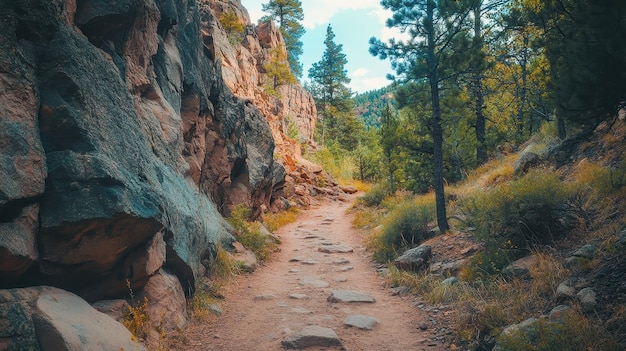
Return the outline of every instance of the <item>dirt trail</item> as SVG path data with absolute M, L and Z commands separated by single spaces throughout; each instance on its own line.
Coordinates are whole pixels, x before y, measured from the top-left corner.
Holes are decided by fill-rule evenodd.
M 311 347 L 306 350 L 324 350 L 343 349 L 351 351 L 366 350 L 388 351 L 405 350 L 445 350 L 442 345 L 430 344 L 430 332 L 421 330 L 417 327 L 429 317 L 411 304 L 412 298 L 392 296 L 390 289 L 383 286 L 383 282 L 363 245 L 362 238 L 351 225 L 351 216 L 346 213 L 349 202 L 327 201 L 319 207 L 305 211 L 299 215 L 298 221 L 281 228 L 277 233 L 282 241 L 281 250 L 267 265 L 257 269 L 254 274 L 239 277 L 227 294 L 223 304 L 225 313 L 208 324 L 194 326 L 186 332 L 189 343 L 187 350 L 281 350 L 281 340 L 309 325 L 315 325 L 334 329 L 344 348 Z M 333 290 L 346 290 L 362 292 L 376 299 L 376 303 L 331 303 L 326 300 Z M 380 323 L 371 330 L 364 330 L 345 326 L 344 322 L 347 317 L 354 314 L 366 315 L 374 318 Z M 338 248 L 329 244 L 348 246 L 355 251 L 344 253 L 324 253 L 319 251 L 321 247 Z

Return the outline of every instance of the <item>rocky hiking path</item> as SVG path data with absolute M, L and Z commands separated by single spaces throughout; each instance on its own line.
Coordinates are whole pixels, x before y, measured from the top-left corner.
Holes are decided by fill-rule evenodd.
M 363 239 L 351 225 L 351 216 L 345 213 L 351 202 L 327 201 L 318 207 L 302 212 L 297 221 L 278 230 L 277 234 L 282 240 L 281 249 L 270 262 L 256 270 L 253 275 L 240 276 L 229 290 L 223 304 L 224 314 L 207 323 L 192 326 L 186 333 L 188 343 L 187 350 L 271 350 L 292 349 L 323 350 L 390 350 L 444 350 L 443 344 L 431 343 L 430 331 L 419 329 L 429 317 L 422 311 L 413 306 L 411 297 L 393 296 L 390 288 L 384 286 L 384 280 L 377 272 L 377 268 L 364 248 Z

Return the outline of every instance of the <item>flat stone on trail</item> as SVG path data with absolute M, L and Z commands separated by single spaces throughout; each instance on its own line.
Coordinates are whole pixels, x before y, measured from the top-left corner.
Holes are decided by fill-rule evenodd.
M 293 313 L 302 314 L 312 314 L 313 312 L 306 309 L 302 307 L 294 307 L 296 308 L 292 308 L 291 310 Z
M 318 288 L 324 288 L 329 287 L 329 283 L 325 281 L 317 279 L 311 278 L 301 278 L 299 282 L 300 285 L 308 286 L 312 286 Z
M 253 300 L 257 301 L 264 300 L 271 300 L 276 299 L 276 297 L 275 295 L 267 294 L 263 294 L 261 295 L 255 295 L 253 299 Z
M 354 251 L 355 250 L 351 247 L 343 245 L 325 245 L 318 247 L 318 252 L 328 253 L 350 253 Z
M 307 326 L 298 332 L 288 336 L 281 342 L 282 346 L 288 349 L 303 349 L 314 346 L 326 347 L 337 346 L 343 346 L 338 336 L 332 329 L 318 326 Z
M 331 294 L 327 299 L 328 302 L 335 303 L 345 302 L 348 303 L 373 303 L 376 301 L 375 298 L 364 293 L 354 291 L 342 290 L 333 290 Z
M 350 261 L 344 258 L 341 258 L 341 259 L 334 261 L 333 260 L 333 264 L 338 265 L 349 264 L 350 262 Z
M 372 330 L 378 323 L 378 322 L 375 318 L 368 316 L 357 314 L 348 316 L 345 320 L 343 324 L 349 327 L 354 327 L 360 329 L 368 330 Z
M 295 293 L 289 295 L 289 298 L 294 299 L 301 300 L 310 298 L 309 297 L 309 296 L 305 294 Z

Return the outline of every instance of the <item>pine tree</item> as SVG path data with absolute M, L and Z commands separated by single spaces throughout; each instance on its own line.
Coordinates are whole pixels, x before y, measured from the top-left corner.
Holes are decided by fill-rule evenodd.
M 561 0 L 543 2 L 521 1 L 534 23 L 543 27 L 546 52 L 550 65 L 553 96 L 557 104 L 557 113 L 569 120 L 576 122 L 591 129 L 601 121 L 615 118 L 619 110 L 626 106 L 626 52 L 623 40 L 626 33 L 626 2 L 622 0 Z
M 303 52 L 303 44 L 300 38 L 305 34 L 305 29 L 300 23 L 304 18 L 301 0 L 271 0 L 266 4 L 261 5 L 263 11 L 270 14 L 263 17 L 260 21 L 265 21 L 272 20 L 278 23 L 279 29 L 283 37 L 287 50 L 288 59 L 291 69 L 296 77 L 300 78 L 302 75 L 302 65 L 299 60 Z
M 332 130 L 337 123 L 337 118 L 342 114 L 351 112 L 353 104 L 351 97 L 351 90 L 345 85 L 350 82 L 345 67 L 347 60 L 346 56 L 343 52 L 343 45 L 334 43 L 335 35 L 332 29 L 331 24 L 327 28 L 326 37 L 324 43 L 326 47 L 321 60 L 313 64 L 308 73 L 311 83 L 313 87 L 311 91 L 315 99 L 318 111 L 322 113 L 322 138 L 321 143 L 323 147 L 325 136 L 325 129 L 327 126 Z
M 393 15 L 387 22 L 387 27 L 397 27 L 412 36 L 407 42 L 391 40 L 386 44 L 375 38 L 370 39 L 370 53 L 383 59 L 391 58 L 393 69 L 407 81 L 427 81 L 430 93 L 431 115 L 429 122 L 430 133 L 433 141 L 433 173 L 438 225 L 441 231 L 445 233 L 449 228 L 446 212 L 443 171 L 443 134 L 440 95 L 441 86 L 450 75 L 445 69 L 450 67 L 452 62 L 456 61 L 461 53 L 455 50 L 457 42 L 463 44 L 463 28 L 469 12 L 463 1 L 410 0 L 404 1 L 390 0 L 381 0 L 383 7 L 392 11 Z
M 280 85 L 297 83 L 297 80 L 290 69 L 286 54 L 282 47 L 275 47 L 270 50 L 269 54 L 270 56 L 268 61 L 263 66 L 268 77 L 268 80 L 265 86 L 266 91 L 272 95 L 279 97 L 277 89 Z

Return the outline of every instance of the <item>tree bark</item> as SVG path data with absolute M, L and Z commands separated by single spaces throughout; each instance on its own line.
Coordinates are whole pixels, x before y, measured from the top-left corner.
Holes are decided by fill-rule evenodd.
M 432 114 L 430 122 L 431 134 L 433 141 L 434 187 L 436 202 L 437 223 L 441 232 L 445 232 L 450 228 L 447 220 L 443 173 L 443 132 L 441 124 L 441 115 L 439 89 L 439 78 L 437 70 L 437 65 L 435 53 L 436 48 L 434 22 L 434 11 L 435 3 L 432 1 L 428 1 L 427 8 L 427 18 L 425 22 L 425 27 L 427 32 L 428 48 L 427 56 L 428 74 L 428 78 L 431 92 Z
M 482 82 L 483 64 L 482 59 L 480 62 L 476 62 L 477 67 L 475 68 L 472 79 L 472 91 L 474 95 L 475 111 L 475 131 L 477 143 L 476 155 L 478 165 L 484 164 L 487 160 L 487 153 L 485 140 L 486 134 L 486 123 L 483 109 L 484 101 L 483 86 Z M 483 46 L 481 15 L 481 2 L 478 2 L 473 10 L 474 16 L 474 36 L 473 40 L 474 48 L 477 52 L 475 54 L 480 56 Z
M 557 116 L 557 124 L 558 136 L 560 140 L 565 140 L 567 137 L 566 127 L 566 123 L 565 119 L 560 116 Z

